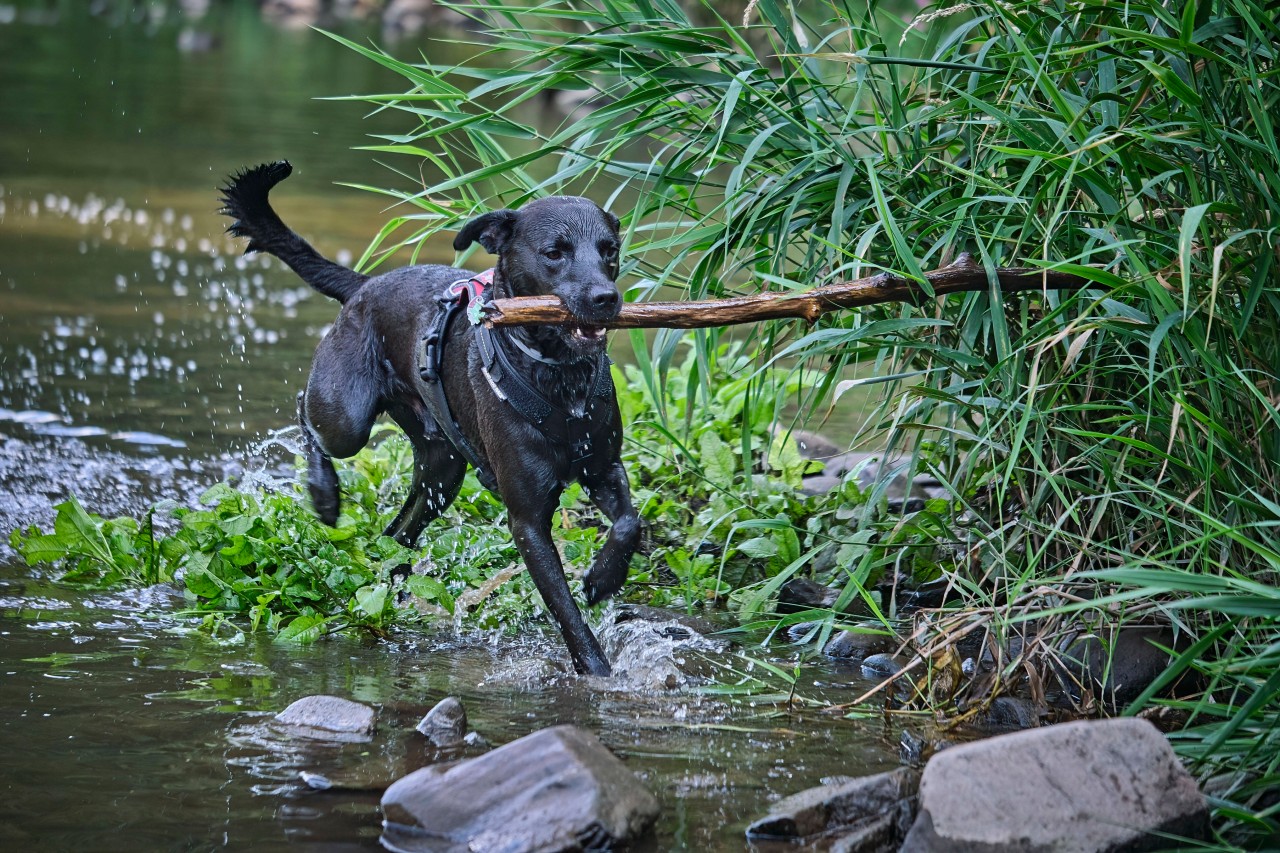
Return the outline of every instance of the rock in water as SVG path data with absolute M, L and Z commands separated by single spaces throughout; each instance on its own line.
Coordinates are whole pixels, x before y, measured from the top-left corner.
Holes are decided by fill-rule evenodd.
M 1208 814 L 1205 800 L 1161 733 L 1145 720 L 1131 718 L 1067 723 L 1011 734 L 949 748 L 932 756 L 922 775 L 918 816 L 901 849 L 905 853 L 928 851 L 1054 851 L 1058 853 L 1093 853 L 1168 849 L 1171 835 L 1195 839 L 1207 838 Z
M 336 696 L 317 695 L 305 697 L 294 702 L 273 719 L 272 725 L 295 735 L 317 739 L 356 742 L 368 741 L 372 736 L 376 715 L 373 709 L 362 704 Z
M 523 737 L 485 755 L 444 767 L 427 767 L 405 776 L 386 790 L 381 802 L 384 819 L 383 845 L 392 850 L 411 853 L 478 850 L 506 853 L 614 848 L 641 834 L 656 819 L 658 804 L 633 773 L 592 734 L 572 726 L 558 726 Z
M 773 805 L 769 815 L 748 826 L 747 837 L 752 842 L 778 841 L 816 845 L 821 849 L 867 852 L 896 849 L 911 825 L 915 815 L 915 799 L 920 773 L 909 768 L 900 768 L 888 772 L 809 789 L 788 797 Z
M 424 735 L 437 747 L 445 747 L 462 743 L 467 730 L 467 718 L 465 708 L 457 697 L 446 697 L 434 706 L 416 726 L 416 730 Z

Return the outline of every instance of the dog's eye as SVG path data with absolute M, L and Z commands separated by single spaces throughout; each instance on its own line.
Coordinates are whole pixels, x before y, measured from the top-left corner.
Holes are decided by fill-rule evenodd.
M 544 257 L 552 261 L 557 261 L 562 259 L 563 255 L 562 251 L 558 249 L 551 249 L 543 252 Z

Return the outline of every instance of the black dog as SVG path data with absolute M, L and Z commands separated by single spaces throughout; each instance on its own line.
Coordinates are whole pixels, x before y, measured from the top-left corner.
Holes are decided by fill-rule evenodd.
M 492 280 L 492 296 L 557 295 L 578 324 L 490 330 L 452 315 L 468 292 L 477 301 L 473 274 L 453 267 L 426 265 L 398 269 L 372 278 L 327 260 L 282 222 L 268 202 L 269 190 L 292 172 L 286 161 L 240 171 L 222 189 L 230 234 L 250 238 L 246 251 L 265 251 L 281 259 L 312 287 L 343 304 L 331 331 L 318 345 L 305 392 L 298 399 L 312 503 L 323 522 L 336 524 L 339 502 L 338 483 L 331 457 L 352 457 L 367 443 L 374 419 L 385 411 L 404 431 L 414 448 L 414 475 L 406 503 L 385 532 L 411 547 L 425 527 L 455 499 L 470 460 L 484 484 L 505 501 L 515 542 L 565 640 L 578 672 L 609 675 L 609 663 L 573 601 L 549 527 L 565 485 L 577 480 L 613 526 L 584 583 L 589 604 L 599 602 L 621 589 L 642 530 L 620 459 L 621 421 L 605 355 L 605 324 L 617 316 L 622 302 L 616 286 L 619 247 L 618 220 L 585 198 L 553 197 L 531 202 L 518 211 L 498 210 L 468 221 L 453 243 L 459 252 L 477 241 L 498 259 Z

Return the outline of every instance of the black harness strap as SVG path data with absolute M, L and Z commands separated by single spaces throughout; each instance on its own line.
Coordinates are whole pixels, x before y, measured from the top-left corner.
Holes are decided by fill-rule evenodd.
M 465 302 L 482 360 L 482 369 L 496 396 L 507 402 L 551 440 L 570 447 L 574 466 L 585 464 L 593 454 L 590 435 L 592 398 L 608 398 L 613 392 L 608 359 L 603 353 L 596 359 L 588 387 L 590 391 L 581 412 L 567 411 L 548 400 L 514 367 L 500 337 L 483 323 L 484 290 L 493 281 L 491 271 L 452 283 L 438 298 L 441 308 L 432 319 L 419 346 L 419 373 L 430 392 L 424 397 L 432 415 L 450 441 L 474 468 L 481 483 L 491 491 L 496 491 L 496 478 L 479 460 L 479 456 L 452 417 L 440 378 L 443 349 L 449 324 Z M 521 345 L 521 349 L 543 362 L 555 363 Z
M 428 390 L 424 400 L 433 418 L 443 431 L 450 442 L 474 469 L 481 484 L 487 489 L 496 493 L 497 480 L 463 433 L 451 413 L 440 376 L 445 337 L 451 321 L 465 303 L 478 309 L 482 303 L 484 286 L 492 280 L 492 270 L 473 278 L 456 281 L 447 287 L 437 299 L 441 308 L 434 316 L 419 346 L 418 364 L 420 377 Z

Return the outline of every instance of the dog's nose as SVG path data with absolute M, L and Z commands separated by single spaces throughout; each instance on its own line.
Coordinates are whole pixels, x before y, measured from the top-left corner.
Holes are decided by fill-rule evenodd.
M 590 299 L 592 307 L 600 311 L 615 311 L 619 306 L 620 296 L 616 289 L 609 288 L 599 290 L 593 293 Z

